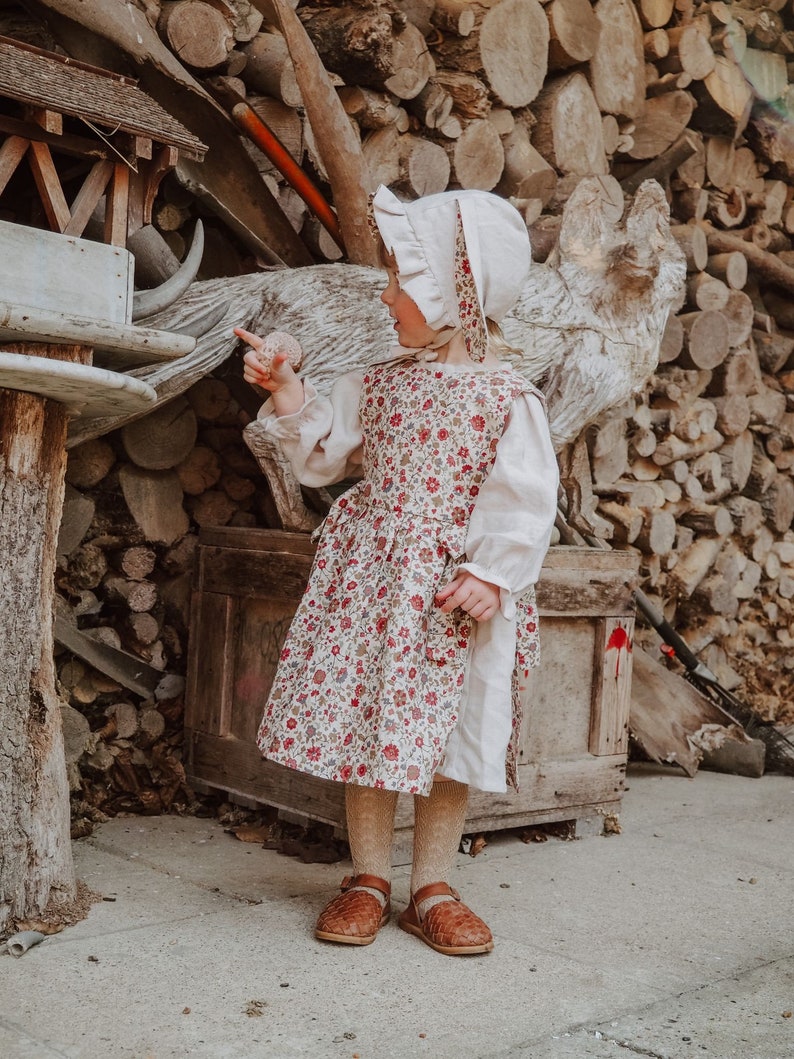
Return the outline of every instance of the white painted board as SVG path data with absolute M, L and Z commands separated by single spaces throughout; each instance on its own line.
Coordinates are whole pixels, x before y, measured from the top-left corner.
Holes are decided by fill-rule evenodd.
M 122 248 L 0 220 L 0 298 L 11 303 L 116 323 L 125 323 L 131 320 L 133 288 L 134 258 L 130 252 Z
M 67 405 L 71 415 L 85 414 L 95 416 L 140 411 L 156 403 L 157 391 L 148 383 L 130 376 L 91 366 L 8 352 L 0 351 L 0 387 L 37 394 Z

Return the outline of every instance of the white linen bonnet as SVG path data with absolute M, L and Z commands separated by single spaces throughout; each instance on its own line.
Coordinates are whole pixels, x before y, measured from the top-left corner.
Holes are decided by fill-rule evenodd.
M 402 202 L 382 184 L 371 198 L 372 218 L 388 252 L 394 256 L 401 288 L 415 301 L 432 330 L 451 328 L 462 331 L 470 358 L 481 363 L 486 353 L 488 341 L 486 318 L 499 323 L 515 304 L 527 278 L 531 262 L 531 248 L 526 224 L 516 209 L 500 196 L 480 190 L 452 190 L 424 197 L 411 202 Z

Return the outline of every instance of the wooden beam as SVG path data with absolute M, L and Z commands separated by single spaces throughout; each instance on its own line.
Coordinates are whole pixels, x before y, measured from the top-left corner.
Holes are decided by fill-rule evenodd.
M 175 168 L 179 156 L 177 150 L 169 146 L 162 146 L 149 161 L 140 161 L 137 173 L 133 173 L 130 178 L 130 198 L 128 212 L 128 236 L 151 223 L 153 204 L 162 181 L 166 175 Z
M 94 639 L 76 627 L 67 606 L 56 597 L 56 615 L 54 621 L 54 639 L 73 654 L 143 698 L 149 699 L 166 672 L 155 669 L 138 657 Z
M 57 148 L 59 152 L 78 157 L 86 157 L 107 158 L 112 153 L 100 142 L 69 134 L 58 136 L 47 132 L 31 122 L 25 122 L 0 114 L 0 133 L 22 137 L 28 140 L 34 139 Z
M 127 236 L 129 192 L 130 182 L 129 177 L 130 171 L 128 166 L 124 163 L 115 163 L 113 176 L 106 202 L 105 225 L 105 243 L 125 247 Z
M 1 194 L 30 146 L 30 139 L 12 135 L 7 138 L 0 147 L 0 194 Z
M 114 171 L 114 163 L 108 160 L 101 160 L 96 162 L 90 171 L 74 200 L 71 211 L 71 219 L 64 230 L 64 234 L 78 236 L 82 234 L 96 206 L 104 192 Z
M 49 148 L 47 144 L 31 141 L 29 151 L 29 159 L 35 182 L 49 223 L 53 231 L 63 232 L 70 220 L 70 213 Z
M 45 131 L 57 136 L 61 136 L 63 132 L 63 115 L 56 111 L 40 107 L 30 107 L 26 109 L 26 113 L 30 120 Z

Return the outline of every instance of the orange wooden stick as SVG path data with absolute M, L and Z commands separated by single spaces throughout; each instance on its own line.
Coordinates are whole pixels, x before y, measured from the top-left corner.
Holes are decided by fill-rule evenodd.
M 343 252 L 345 247 L 336 215 L 327 202 L 320 191 L 295 161 L 278 138 L 261 119 L 247 102 L 239 101 L 232 107 L 231 116 L 237 126 L 265 153 L 268 158 L 278 169 L 326 229 Z

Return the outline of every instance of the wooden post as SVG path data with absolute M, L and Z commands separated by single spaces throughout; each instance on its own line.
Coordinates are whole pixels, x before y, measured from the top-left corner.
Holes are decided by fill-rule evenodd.
M 13 929 L 19 923 L 46 912 L 65 913 L 77 894 L 70 842 L 69 798 L 59 704 L 54 683 L 52 622 L 56 544 L 63 502 L 67 418 L 66 406 L 36 395 L 0 388 L 0 642 L 4 645 L 0 661 L 0 827 L 0 936 Z M 8 351 L 76 363 L 90 363 L 92 349 L 82 346 L 55 346 L 25 343 L 5 347 Z

